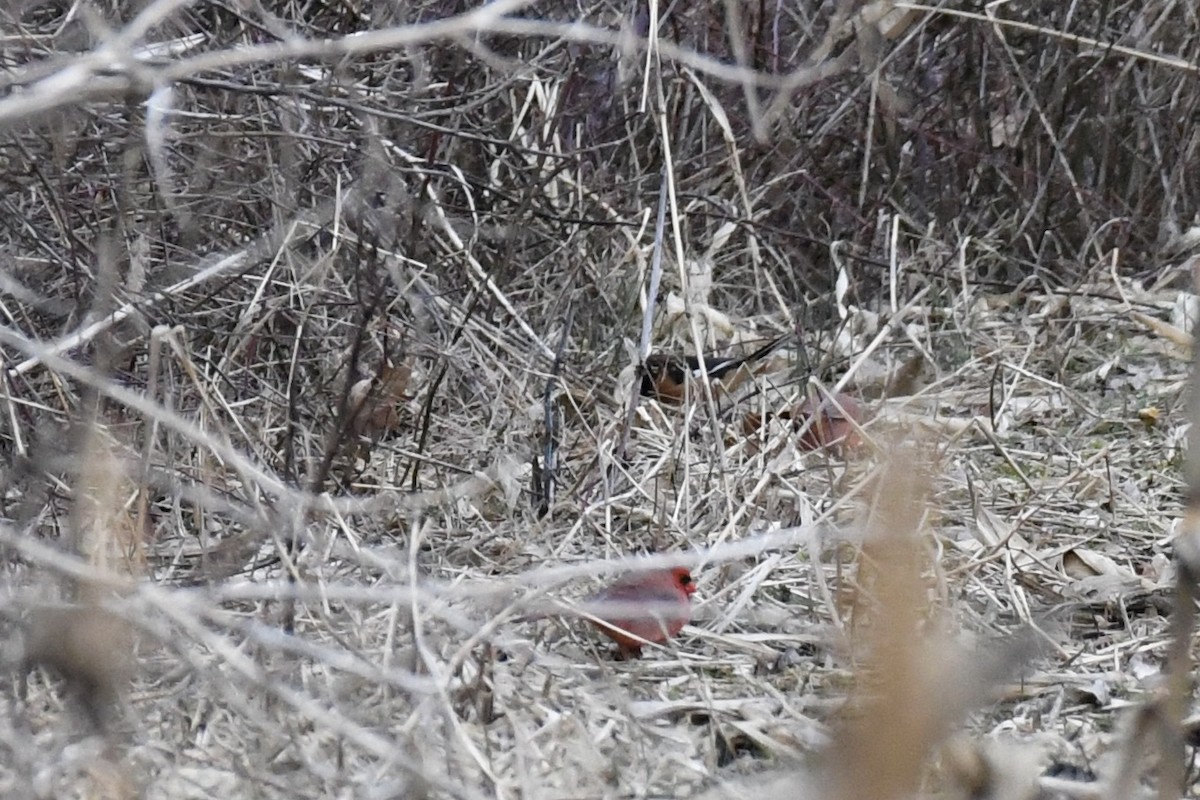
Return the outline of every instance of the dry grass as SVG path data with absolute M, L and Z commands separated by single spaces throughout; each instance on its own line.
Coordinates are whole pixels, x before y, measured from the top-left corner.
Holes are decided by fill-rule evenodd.
M 651 18 L 602 5 L 149 2 L 137 8 L 29 2 L 0 12 L 0 208 L 4 487 L 4 657 L 41 668 L 0 696 L 0 791 L 7 797 L 1037 797 L 1172 796 L 1182 768 L 1179 720 L 1191 707 L 1186 677 L 1188 630 L 1171 632 L 1173 522 L 1181 516 L 1188 316 L 1195 313 L 1184 261 L 1197 250 L 1200 160 L 1195 87 L 1200 20 L 1187 2 L 928 8 L 911 4 L 680 3 Z M 700 600 L 684 634 L 635 662 L 615 662 L 600 636 L 573 621 L 522 616 L 581 596 L 633 563 L 687 563 L 699 578 Z M 631 401 L 645 350 L 744 352 L 788 330 L 799 337 L 729 385 L 698 384 L 680 408 Z M 863 397 L 862 449 L 808 452 L 778 413 L 820 390 Z M 126 642 L 138 639 L 131 681 Z

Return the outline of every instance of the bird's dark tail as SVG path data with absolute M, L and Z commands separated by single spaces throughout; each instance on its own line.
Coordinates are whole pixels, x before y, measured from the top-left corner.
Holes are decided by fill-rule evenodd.
M 756 350 L 747 355 L 720 361 L 707 369 L 709 379 L 718 379 L 744 365 L 752 364 L 756 361 L 768 355 L 796 334 L 789 332 L 775 338 Z

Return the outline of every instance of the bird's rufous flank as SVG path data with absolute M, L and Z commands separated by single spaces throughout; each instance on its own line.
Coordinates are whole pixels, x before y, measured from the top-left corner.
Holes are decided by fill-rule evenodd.
M 640 394 L 667 404 L 681 404 L 686 396 L 686 385 L 701 376 L 701 360 L 704 366 L 703 372 L 710 381 L 720 379 L 732 373 L 742 366 L 748 366 L 768 355 L 788 339 L 792 334 L 785 334 L 774 339 L 748 355 L 722 358 L 705 356 L 701 357 L 658 353 L 648 356 L 641 368 Z

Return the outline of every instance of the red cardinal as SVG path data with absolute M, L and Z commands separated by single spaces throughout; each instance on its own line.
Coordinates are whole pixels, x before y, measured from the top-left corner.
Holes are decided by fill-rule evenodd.
M 591 621 L 599 630 L 618 644 L 618 655 L 622 658 L 638 658 L 644 642 L 661 643 L 678 633 L 691 618 L 691 596 L 697 588 L 688 568 L 676 567 L 672 569 L 633 573 L 620 579 L 607 589 L 590 599 L 583 607 L 601 622 Z

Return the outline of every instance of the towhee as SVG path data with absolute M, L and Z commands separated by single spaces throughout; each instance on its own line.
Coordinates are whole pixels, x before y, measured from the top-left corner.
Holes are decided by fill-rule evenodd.
M 685 396 L 687 381 L 701 377 L 700 360 L 697 356 L 682 356 L 658 353 L 647 357 L 641 369 L 640 395 L 671 404 L 681 404 Z M 722 358 L 703 356 L 703 362 L 708 378 L 713 381 L 729 374 L 744 365 L 749 365 L 767 355 L 787 339 L 791 334 L 785 334 L 774 339 L 748 355 Z

